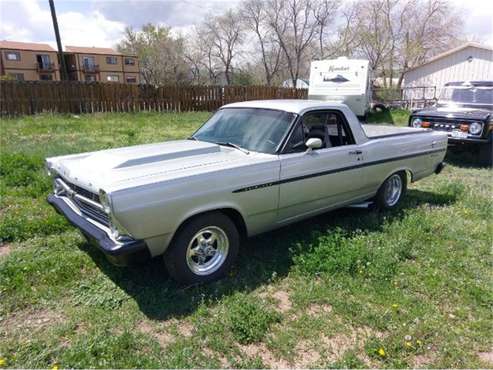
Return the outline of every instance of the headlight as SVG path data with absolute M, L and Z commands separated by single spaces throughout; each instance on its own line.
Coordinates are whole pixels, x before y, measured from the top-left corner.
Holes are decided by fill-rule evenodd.
M 422 120 L 420 118 L 416 118 L 412 120 L 412 126 L 415 128 L 421 128 L 422 124 Z
M 51 163 L 50 163 L 46 161 L 45 164 L 45 170 L 48 176 L 53 177 L 55 173 L 54 173 Z
M 478 122 L 472 122 L 469 126 L 469 132 L 473 135 L 477 135 L 481 133 L 482 129 L 482 124 Z
M 99 199 L 105 213 L 110 214 L 111 212 L 111 201 L 108 195 L 105 191 L 101 189 L 99 193 Z

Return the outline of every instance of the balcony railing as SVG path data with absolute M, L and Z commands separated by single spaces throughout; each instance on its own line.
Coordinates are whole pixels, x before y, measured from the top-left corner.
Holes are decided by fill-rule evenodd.
M 100 70 L 99 65 L 93 64 L 83 64 L 82 67 L 83 72 L 86 73 L 98 73 Z
M 39 62 L 35 63 L 36 70 L 39 72 L 54 72 L 55 70 L 55 63 L 52 62 L 48 63 L 37 63 Z

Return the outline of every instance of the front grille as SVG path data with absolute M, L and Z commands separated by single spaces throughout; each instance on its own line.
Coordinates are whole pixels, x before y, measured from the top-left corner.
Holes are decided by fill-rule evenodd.
M 434 130 L 440 131 L 449 132 L 456 130 L 460 130 L 460 126 L 461 124 L 465 124 L 469 125 L 470 122 L 464 121 L 463 120 L 459 121 L 453 121 L 449 119 L 431 118 L 422 118 L 423 123 L 424 122 L 429 122 L 430 124 L 430 128 Z
M 89 191 L 68 181 L 64 180 L 59 177 L 54 180 L 62 183 L 72 191 L 66 191 L 66 192 L 73 202 L 85 216 L 94 220 L 108 227 L 109 227 L 110 223 L 109 215 L 103 211 L 98 194 Z M 64 195 L 63 190 L 60 195 Z

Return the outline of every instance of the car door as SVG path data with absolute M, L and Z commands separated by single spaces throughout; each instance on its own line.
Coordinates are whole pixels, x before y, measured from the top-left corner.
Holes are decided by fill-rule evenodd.
M 355 142 L 343 114 L 338 111 L 313 111 L 304 114 L 299 120 L 279 157 L 281 165 L 280 174 L 280 191 L 278 217 L 280 223 L 292 221 L 297 218 L 301 218 L 358 198 L 365 187 L 365 179 L 362 175 L 361 169 L 364 159 L 364 154 L 362 150 Z M 322 139 L 323 147 L 312 151 L 307 151 L 303 143 L 310 137 L 316 137 Z

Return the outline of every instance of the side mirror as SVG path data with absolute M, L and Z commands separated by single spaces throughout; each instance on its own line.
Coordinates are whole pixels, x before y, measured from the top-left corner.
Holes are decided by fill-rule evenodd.
M 318 138 L 309 138 L 305 143 L 306 147 L 308 148 L 307 151 L 307 152 L 311 152 L 312 150 L 321 148 L 322 146 L 322 140 Z

